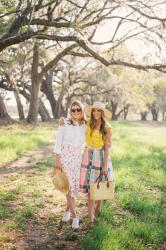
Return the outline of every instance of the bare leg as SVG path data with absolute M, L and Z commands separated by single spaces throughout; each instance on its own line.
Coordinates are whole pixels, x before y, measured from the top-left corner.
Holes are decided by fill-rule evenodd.
M 70 210 L 70 204 L 68 195 L 66 195 L 67 204 L 66 211 L 69 212 Z
M 94 214 L 94 201 L 90 199 L 90 194 L 88 194 L 88 217 L 90 222 L 93 222 L 95 217 Z
M 67 196 L 67 200 L 69 205 L 69 209 L 72 214 L 73 218 L 76 218 L 75 203 L 75 198 L 73 197 L 71 197 L 71 193 L 68 193 Z
M 100 212 L 102 204 L 102 202 L 103 201 L 99 200 L 97 202 L 96 200 L 95 212 L 95 216 L 97 216 Z

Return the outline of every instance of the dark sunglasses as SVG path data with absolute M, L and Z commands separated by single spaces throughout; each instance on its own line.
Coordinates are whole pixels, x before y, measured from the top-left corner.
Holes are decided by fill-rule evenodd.
M 71 112 L 74 113 L 77 111 L 77 112 L 81 112 L 83 110 L 79 109 L 71 109 Z

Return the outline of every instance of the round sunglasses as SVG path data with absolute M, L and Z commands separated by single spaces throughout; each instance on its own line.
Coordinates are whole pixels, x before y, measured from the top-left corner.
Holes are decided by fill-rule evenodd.
M 76 109 L 71 109 L 72 114 L 73 113 L 77 112 L 81 112 L 82 110 L 78 108 Z

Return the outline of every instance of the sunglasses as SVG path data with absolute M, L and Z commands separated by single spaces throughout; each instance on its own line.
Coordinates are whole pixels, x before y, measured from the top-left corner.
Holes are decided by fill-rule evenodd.
M 83 110 L 79 109 L 71 109 L 72 114 L 73 113 L 77 112 L 81 112 Z

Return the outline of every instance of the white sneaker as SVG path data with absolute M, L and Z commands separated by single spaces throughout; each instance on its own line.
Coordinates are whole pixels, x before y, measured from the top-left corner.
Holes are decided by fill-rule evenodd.
M 78 229 L 79 227 L 79 219 L 77 218 L 73 218 L 72 225 L 72 229 Z
M 70 212 L 68 211 L 66 211 L 63 216 L 62 221 L 62 222 L 66 222 L 70 220 Z

